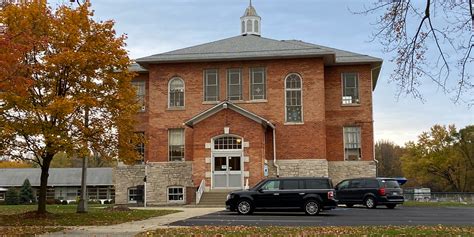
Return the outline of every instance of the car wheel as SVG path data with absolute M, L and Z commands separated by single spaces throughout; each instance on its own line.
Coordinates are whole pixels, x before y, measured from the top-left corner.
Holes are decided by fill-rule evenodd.
M 368 197 L 364 200 L 364 204 L 367 208 L 372 209 L 376 208 L 376 202 L 374 198 L 372 197 Z
M 388 209 L 394 209 L 396 206 L 396 204 L 388 204 L 386 205 Z
M 309 215 L 318 215 L 320 211 L 321 208 L 319 202 L 315 200 L 309 200 L 305 202 L 304 209 L 306 214 Z
M 245 199 L 241 200 L 240 200 L 237 205 L 237 212 L 240 214 L 244 215 L 251 214 L 253 212 L 253 208 L 252 204 L 249 200 Z
M 353 206 L 353 204 L 345 204 L 347 208 L 352 208 Z

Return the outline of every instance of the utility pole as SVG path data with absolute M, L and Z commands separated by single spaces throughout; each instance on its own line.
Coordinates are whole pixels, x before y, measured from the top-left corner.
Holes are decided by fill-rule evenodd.
M 88 205 L 87 184 L 87 172 L 88 158 L 89 157 L 85 156 L 83 157 L 82 170 L 81 191 L 81 193 L 79 201 L 77 208 L 77 213 L 87 213 L 88 211 Z M 84 126 L 86 130 L 87 130 L 89 122 L 89 110 L 87 107 L 84 112 Z M 87 149 L 89 152 L 90 147 L 88 142 L 86 143 Z

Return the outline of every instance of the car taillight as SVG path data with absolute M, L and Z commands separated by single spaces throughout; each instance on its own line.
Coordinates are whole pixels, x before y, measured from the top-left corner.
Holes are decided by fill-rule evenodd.
M 326 194 L 328 195 L 328 199 L 334 199 L 334 192 L 332 191 L 330 191 Z
M 384 196 L 386 195 L 385 188 L 380 188 L 378 191 L 379 195 Z

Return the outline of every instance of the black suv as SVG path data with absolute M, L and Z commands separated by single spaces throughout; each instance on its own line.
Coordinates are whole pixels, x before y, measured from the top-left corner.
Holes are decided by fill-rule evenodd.
M 303 209 L 308 215 L 316 215 L 322 210 L 329 210 L 337 207 L 337 201 L 335 198 L 331 180 L 327 178 L 269 178 L 261 181 L 256 185 L 248 190 L 236 191 L 229 193 L 227 197 L 226 206 L 227 210 L 236 211 L 240 214 L 250 214 L 256 210 L 282 209 L 287 210 L 299 210 Z
M 349 179 L 341 181 L 335 188 L 339 203 L 340 204 L 344 204 L 348 207 L 351 207 L 355 204 L 362 204 L 369 208 L 375 208 L 379 205 L 384 205 L 388 208 L 391 209 L 395 208 L 397 204 L 403 204 L 404 201 L 403 192 L 397 180 L 392 178 L 359 178 L 355 179 Z

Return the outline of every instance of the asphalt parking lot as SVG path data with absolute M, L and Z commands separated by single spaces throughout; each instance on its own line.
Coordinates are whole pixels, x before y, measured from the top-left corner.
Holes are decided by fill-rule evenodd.
M 470 226 L 474 226 L 474 208 L 450 207 L 408 207 L 398 206 L 393 210 L 380 207 L 376 209 L 368 209 L 361 207 L 348 208 L 342 207 L 334 210 L 323 212 L 318 216 L 307 216 L 302 212 L 287 212 L 283 213 L 279 212 L 257 212 L 251 215 L 239 215 L 234 212 L 222 211 L 213 213 L 176 222 L 169 224 L 172 226 L 203 226 L 207 225 L 216 226 L 236 226 L 240 225 L 253 226 L 350 226 L 373 225 L 381 226 L 386 225 L 447 225 Z

